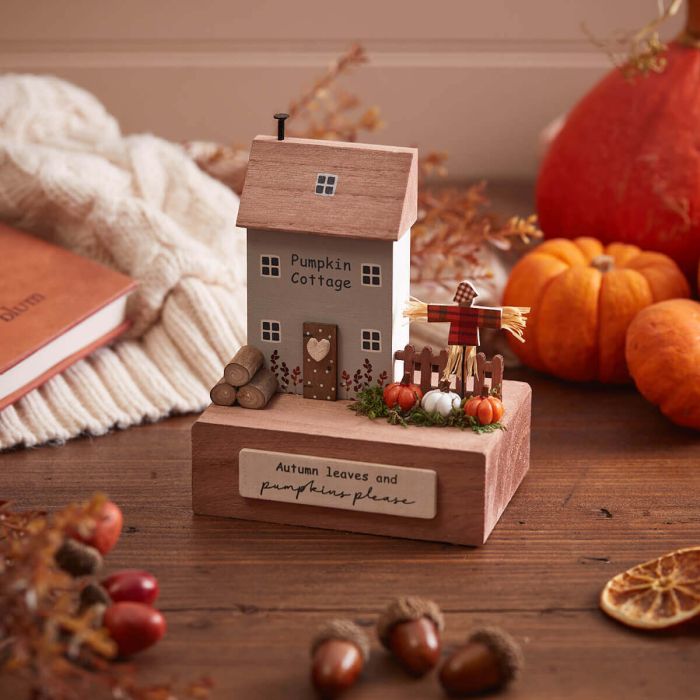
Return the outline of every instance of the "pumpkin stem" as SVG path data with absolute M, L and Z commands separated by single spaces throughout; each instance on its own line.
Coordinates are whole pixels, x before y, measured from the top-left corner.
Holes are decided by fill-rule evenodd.
M 615 262 L 613 257 L 605 254 L 601 254 L 593 258 L 590 263 L 590 266 L 595 268 L 603 273 L 611 271 L 615 266 Z
M 438 389 L 443 392 L 449 392 L 450 390 L 450 381 L 448 380 L 440 380 L 438 384 Z
M 400 383 L 405 386 L 411 385 L 412 381 L 411 372 L 407 370 L 404 374 L 402 379 Z

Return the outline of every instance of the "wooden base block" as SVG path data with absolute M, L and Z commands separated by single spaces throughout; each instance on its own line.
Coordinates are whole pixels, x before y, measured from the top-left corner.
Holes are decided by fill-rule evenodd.
M 526 383 L 504 381 L 505 431 L 482 434 L 450 428 L 393 426 L 382 420 L 371 421 L 348 410 L 349 401 L 319 402 L 288 394 L 275 395 L 265 410 L 252 411 L 237 407 L 209 406 L 192 427 L 192 451 L 193 511 L 202 514 L 470 545 L 484 544 L 529 468 L 531 391 Z M 239 483 L 245 493 L 256 497 L 241 497 Z

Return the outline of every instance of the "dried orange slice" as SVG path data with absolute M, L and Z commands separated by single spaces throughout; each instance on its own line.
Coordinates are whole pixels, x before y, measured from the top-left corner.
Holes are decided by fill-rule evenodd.
M 601 593 L 600 606 L 605 613 L 631 627 L 643 629 L 661 629 L 682 623 L 700 614 L 700 546 L 675 551 L 658 558 L 636 566 L 612 578 L 606 585 Z

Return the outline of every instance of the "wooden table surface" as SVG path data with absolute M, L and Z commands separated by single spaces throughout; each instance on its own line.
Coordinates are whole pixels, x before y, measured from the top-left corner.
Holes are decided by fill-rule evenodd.
M 618 571 L 676 548 L 700 544 L 700 440 L 698 434 L 673 427 L 631 389 L 573 386 L 521 371 L 508 376 L 532 382 L 534 394 L 531 470 L 485 547 L 470 548 L 302 528 L 193 516 L 190 509 L 190 415 L 93 439 L 80 439 L 63 446 L 0 454 L 0 497 L 15 499 L 20 506 L 53 508 L 103 489 L 123 507 L 127 525 L 118 547 L 108 558 L 109 568 L 146 567 L 162 581 L 161 605 L 170 627 L 165 641 L 139 658 L 144 679 L 189 678 L 204 673 L 215 679 L 217 699 L 274 699 L 312 698 L 308 679 L 308 643 L 315 627 L 330 617 L 345 616 L 370 629 L 379 611 L 395 595 L 408 593 L 435 598 L 447 615 L 446 646 L 461 640 L 472 625 L 498 624 L 510 631 L 523 644 L 527 666 L 522 678 L 505 696 L 512 699 L 595 699 L 622 698 L 672 700 L 700 697 L 700 631 L 692 630 L 661 634 L 635 633 L 604 617 L 596 604 L 602 585 Z M 418 681 L 406 678 L 376 645 L 364 679 L 346 698 L 442 698 L 434 675 Z

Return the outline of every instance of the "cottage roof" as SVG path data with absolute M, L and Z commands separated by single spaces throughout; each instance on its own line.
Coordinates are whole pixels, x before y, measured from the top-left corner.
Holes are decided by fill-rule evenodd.
M 281 141 L 272 136 L 257 136 L 253 142 L 236 225 L 247 228 L 311 233 L 359 238 L 396 240 L 414 224 L 417 214 L 417 149 L 408 148 L 294 138 L 287 138 Z M 322 193 L 315 192 L 320 185 Z

